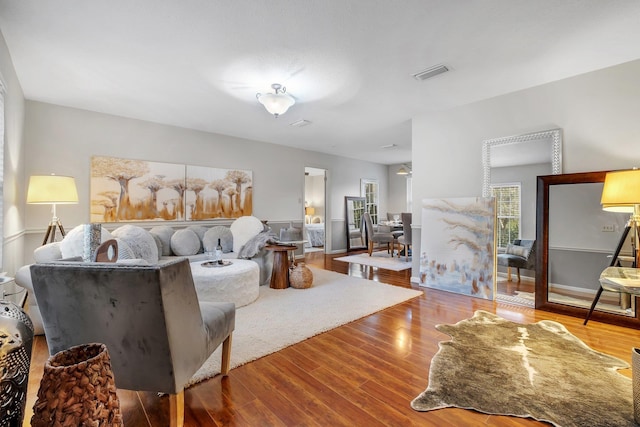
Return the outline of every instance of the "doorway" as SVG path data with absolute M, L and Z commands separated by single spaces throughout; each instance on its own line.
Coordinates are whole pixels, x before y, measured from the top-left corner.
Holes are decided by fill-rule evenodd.
M 305 208 L 304 217 L 304 232 L 303 237 L 305 241 L 304 248 L 305 253 L 312 252 L 325 252 L 326 221 L 326 169 L 310 167 L 305 167 L 304 208 Z

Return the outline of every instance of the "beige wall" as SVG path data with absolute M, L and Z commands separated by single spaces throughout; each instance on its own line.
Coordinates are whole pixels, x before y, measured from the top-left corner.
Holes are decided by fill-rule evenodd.
M 80 200 L 79 205 L 60 205 L 57 212 L 66 230 L 89 221 L 89 189 L 90 157 L 96 155 L 118 157 L 213 167 L 247 169 L 252 170 L 254 179 L 253 192 L 254 215 L 271 223 L 303 222 L 304 192 L 304 166 L 328 169 L 327 193 L 331 196 L 326 202 L 330 221 L 327 227 L 331 250 L 338 251 L 347 247 L 344 236 L 344 195 L 359 194 L 361 177 L 376 178 L 380 182 L 381 206 L 386 206 L 387 183 L 387 166 L 362 161 L 216 134 L 208 133 L 27 100 L 25 142 L 30 155 L 25 167 L 25 176 L 54 173 L 75 176 Z M 27 205 L 25 220 L 26 233 L 25 254 L 27 261 L 33 249 L 39 245 L 50 217 L 49 207 L 44 205 Z
M 442 112 L 417 116 L 413 120 L 413 137 L 412 141 L 414 222 L 419 228 L 413 236 L 417 251 L 419 247 L 421 216 L 421 200 L 425 198 L 480 196 L 482 192 L 482 174 L 481 149 L 483 140 L 557 128 L 561 128 L 563 133 L 563 169 L 565 173 L 629 168 L 640 165 L 640 60 L 509 94 Z M 414 277 L 417 273 L 417 257 L 414 257 Z

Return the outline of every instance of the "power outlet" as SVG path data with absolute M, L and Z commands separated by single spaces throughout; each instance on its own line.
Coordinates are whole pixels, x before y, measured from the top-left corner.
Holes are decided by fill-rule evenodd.
M 614 232 L 615 230 L 615 225 L 610 224 L 608 225 L 603 225 L 602 228 L 602 232 Z

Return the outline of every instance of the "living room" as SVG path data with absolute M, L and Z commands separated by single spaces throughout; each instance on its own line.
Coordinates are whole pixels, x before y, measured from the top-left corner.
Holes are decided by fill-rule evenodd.
M 615 11 L 587 22 L 602 29 L 602 38 L 591 35 L 581 43 L 574 42 L 582 33 L 577 30 L 564 40 L 573 50 L 559 48 L 547 70 L 537 61 L 528 73 L 540 75 L 536 82 L 523 87 L 516 82 L 487 97 L 472 87 L 466 101 L 449 108 L 433 109 L 427 105 L 397 124 L 403 135 L 408 135 L 409 156 L 384 163 L 341 154 L 341 146 L 320 153 L 312 144 L 303 149 L 229 134 L 189 129 L 185 126 L 126 117 L 126 112 L 118 114 L 93 111 L 70 99 L 49 99 L 27 91 L 21 84 L 22 76 L 13 56 L 11 43 L 3 37 L 0 42 L 0 70 L 5 92 L 5 108 L 3 269 L 10 275 L 31 261 L 33 250 L 39 246 L 50 215 L 48 207 L 26 205 L 25 200 L 29 175 L 52 173 L 75 176 L 80 199 L 79 205 L 60 206 L 58 212 L 66 228 L 85 223 L 89 217 L 90 158 L 95 155 L 253 170 L 254 176 L 254 214 L 278 226 L 304 222 L 304 167 L 314 167 L 328 170 L 326 210 L 327 253 L 338 253 L 344 250 L 344 196 L 360 196 L 360 179 L 377 179 L 380 187 L 379 212 L 403 210 L 395 193 L 390 195 L 391 179 L 400 163 L 411 163 L 413 171 L 413 229 L 415 242 L 421 242 L 421 209 L 418 201 L 428 198 L 479 196 L 482 192 L 482 140 L 558 128 L 563 134 L 562 173 L 626 169 L 638 166 L 640 155 L 636 142 L 640 136 L 640 47 L 640 35 L 627 24 L 638 12 L 636 4 L 615 1 Z M 253 93 L 252 97 L 258 124 L 249 123 L 247 116 L 242 117 L 246 127 L 270 127 L 272 118 L 257 102 Z M 498 79 L 509 80 L 523 68 L 506 68 L 500 72 Z M 580 60 L 583 71 L 563 74 L 562 68 Z M 612 57 L 603 65 L 594 58 L 605 55 L 607 51 Z M 514 49 L 512 61 L 526 62 L 533 59 L 520 57 Z M 553 19 L 548 25 L 554 30 L 563 23 Z M 179 92 L 179 82 L 172 82 L 171 94 Z M 290 113 L 306 106 L 302 102 L 291 107 Z M 170 110 L 165 115 L 181 115 L 178 111 Z M 211 122 L 216 120 L 215 111 L 210 111 Z M 231 104 L 233 96 L 221 95 Z M 295 86 L 288 90 L 295 96 Z M 417 272 L 416 257 L 413 270 Z

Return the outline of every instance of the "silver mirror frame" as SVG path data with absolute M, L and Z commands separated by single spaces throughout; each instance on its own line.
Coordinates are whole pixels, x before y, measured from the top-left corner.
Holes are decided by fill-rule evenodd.
M 503 137 L 494 139 L 484 140 L 482 150 L 483 176 L 483 180 L 482 197 L 490 197 L 491 192 L 490 188 L 491 178 L 491 148 L 499 146 L 527 142 L 533 142 L 551 139 L 551 152 L 552 175 L 562 174 L 562 133 L 560 128 L 515 136 Z

